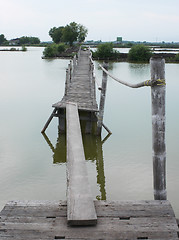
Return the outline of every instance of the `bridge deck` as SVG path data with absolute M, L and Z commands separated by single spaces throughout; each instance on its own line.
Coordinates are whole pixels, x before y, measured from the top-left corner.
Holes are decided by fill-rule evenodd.
M 168 201 L 121 201 L 117 202 L 95 201 L 95 205 L 98 218 L 96 226 L 71 227 L 67 225 L 67 207 L 66 202 L 58 201 L 25 201 L 19 202 L 13 201 L 6 204 L 6 205 L 0 214 L 0 239 L 7 240 L 32 240 L 39 239 L 37 240 L 68 239 L 89 239 L 93 240 L 98 239 L 156 239 L 166 240 L 164 239 L 177 240 L 178 238 L 178 228 L 172 207 Z
M 90 57 L 90 52 L 89 50 L 85 51 L 81 50 L 78 59 L 77 67 L 76 67 L 74 72 L 72 76 L 72 78 L 67 87 L 67 92 L 64 96 L 61 101 L 54 104 L 53 103 L 53 107 L 57 108 L 65 108 L 66 106 L 66 102 L 76 102 L 78 105 L 78 109 L 87 111 L 96 112 L 98 111 L 98 107 L 96 102 L 95 91 L 95 83 L 91 77 L 90 62 L 89 55 Z

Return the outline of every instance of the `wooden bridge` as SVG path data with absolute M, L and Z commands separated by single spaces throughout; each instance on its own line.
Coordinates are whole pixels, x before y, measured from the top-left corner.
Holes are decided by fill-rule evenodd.
M 103 69 L 103 82 L 101 88 L 101 98 L 99 110 L 96 101 L 94 67 L 89 50 L 80 50 L 77 59 L 75 57 L 68 67 L 66 75 L 65 92 L 64 96 L 60 102 L 53 104 L 53 112 L 41 132 L 45 131 L 53 117 L 59 117 L 59 128 L 61 133 L 66 132 L 67 138 L 67 201 L 12 201 L 6 204 L 0 215 L 0 239 L 6 240 L 55 239 L 157 239 L 178 239 L 179 232 L 176 220 L 175 215 L 170 204 L 166 199 L 165 178 L 157 175 L 166 176 L 162 172 L 161 163 L 159 170 L 155 158 L 154 194 L 156 200 L 132 201 L 94 201 L 90 189 L 82 140 L 80 120 L 87 122 L 84 129 L 85 133 L 93 133 L 100 134 L 103 121 L 104 108 L 107 73 L 106 69 Z M 158 154 L 158 161 L 160 161 L 163 152 L 160 149 L 160 159 Z M 155 128 L 161 130 L 155 121 Z M 153 86 L 152 82 L 147 81 L 147 84 Z M 144 81 L 141 86 L 147 85 Z M 155 152 L 161 147 L 159 145 Z M 155 116 L 157 111 L 155 106 Z M 164 150 L 164 145 L 160 142 Z

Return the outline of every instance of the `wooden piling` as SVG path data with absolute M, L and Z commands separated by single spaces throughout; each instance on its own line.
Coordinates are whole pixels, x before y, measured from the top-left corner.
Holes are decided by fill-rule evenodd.
M 66 132 L 65 116 L 65 109 L 58 109 L 58 112 L 57 112 L 59 123 L 58 128 L 60 133 L 63 134 Z
M 97 135 L 100 136 L 101 134 L 102 127 L 103 121 L 104 112 L 105 100 L 106 95 L 107 81 L 107 75 L 103 70 L 102 85 L 101 95 L 100 102 L 99 111 L 98 115 L 97 130 Z M 108 63 L 103 63 L 103 69 L 104 67 L 107 71 L 108 69 Z
M 150 59 L 151 71 L 151 77 L 152 83 L 151 89 L 152 111 L 152 123 L 153 155 L 153 164 L 154 198 L 156 200 L 167 200 L 166 183 L 166 157 L 165 134 L 165 88 L 166 90 L 165 81 L 165 60 L 159 57 L 155 56 Z

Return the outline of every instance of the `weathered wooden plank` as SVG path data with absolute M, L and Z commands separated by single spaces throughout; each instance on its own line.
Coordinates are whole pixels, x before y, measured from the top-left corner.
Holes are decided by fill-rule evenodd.
M 67 131 L 67 220 L 70 225 L 93 225 L 97 223 L 97 218 L 95 209 L 94 204 L 90 190 L 88 179 L 87 169 L 85 159 L 83 146 L 79 118 L 77 104 L 72 103 L 72 104 L 68 103 L 66 107 Z

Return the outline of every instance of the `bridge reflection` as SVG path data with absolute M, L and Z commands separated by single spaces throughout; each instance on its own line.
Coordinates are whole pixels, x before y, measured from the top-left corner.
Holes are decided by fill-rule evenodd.
M 110 134 L 109 134 L 102 140 L 100 136 L 95 136 L 91 134 L 83 134 L 83 139 L 84 151 L 86 160 L 91 161 L 96 164 L 97 178 L 97 183 L 99 187 L 100 195 L 99 195 L 95 197 L 99 200 L 106 200 L 105 178 L 104 170 L 103 145 L 105 141 L 109 138 Z M 62 164 L 66 163 L 66 135 L 64 134 L 58 134 L 57 142 L 55 148 L 53 145 L 50 140 L 44 132 L 43 134 L 44 138 L 49 146 L 53 153 L 53 163 L 56 164 Z

